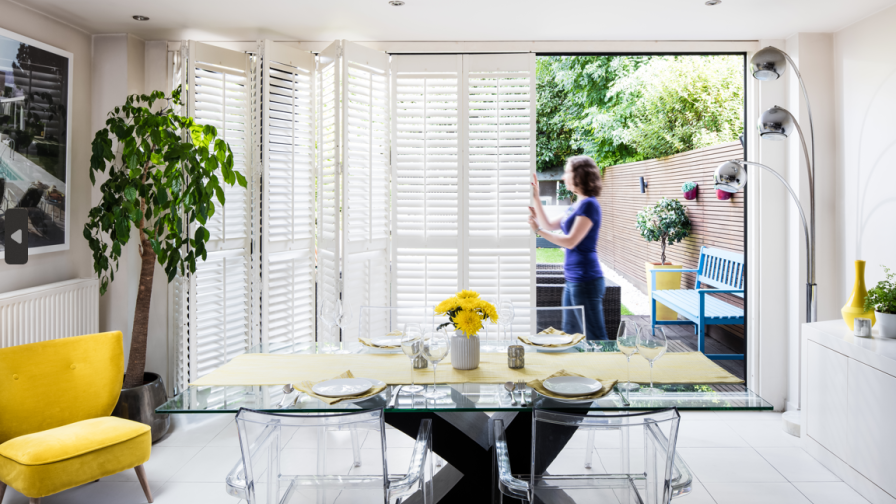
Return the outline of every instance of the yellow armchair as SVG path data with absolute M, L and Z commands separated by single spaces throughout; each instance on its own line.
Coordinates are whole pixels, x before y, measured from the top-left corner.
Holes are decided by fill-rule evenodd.
M 32 504 L 39 504 L 40 498 L 129 469 L 135 469 L 148 501 L 153 502 L 142 464 L 149 460 L 151 449 L 150 426 L 110 416 L 119 396 L 124 372 L 122 337 L 120 331 L 60 339 L 0 349 L 0 503 L 8 485 L 30 498 Z

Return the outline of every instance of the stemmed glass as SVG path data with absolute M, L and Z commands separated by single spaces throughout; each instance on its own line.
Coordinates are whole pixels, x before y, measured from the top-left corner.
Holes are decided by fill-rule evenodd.
M 339 299 L 336 304 L 336 310 L 335 323 L 340 329 L 340 334 L 344 335 L 346 327 L 350 326 L 353 320 L 353 314 L 350 302 Z M 347 354 L 351 352 L 344 347 L 340 348 L 337 342 L 337 348 L 334 353 L 339 354 Z
M 332 302 L 325 300 L 320 303 L 318 311 L 318 318 L 324 327 L 326 332 L 323 342 L 319 342 L 319 351 L 323 353 L 332 353 L 334 349 L 330 340 L 336 320 L 336 309 Z
M 423 348 L 422 330 L 419 324 L 413 323 L 409 323 L 402 332 L 401 345 L 402 350 L 409 358 L 412 364 L 411 385 L 403 387 L 403 391 L 411 393 L 417 393 L 425 389 L 423 386 L 414 384 L 414 369 L 413 364 L 416 358 L 421 355 Z
M 638 390 L 641 386 L 630 381 L 630 359 L 633 354 L 637 352 L 638 336 L 641 329 L 637 324 L 622 319 L 618 330 L 616 343 L 618 348 L 627 358 L 627 383 L 617 385 L 619 390 L 631 393 Z
M 433 388 L 423 396 L 430 399 L 435 399 L 443 397 L 448 394 L 438 391 L 436 384 L 436 372 L 438 363 L 448 355 L 449 351 L 449 339 L 445 329 L 437 330 L 428 333 L 424 336 L 421 355 L 430 363 L 433 365 Z
M 489 327 L 489 319 L 485 319 L 483 322 L 483 327 L 485 335 L 485 339 L 481 345 L 481 352 L 488 352 L 496 350 L 498 346 L 494 345 L 494 346 L 489 344 L 489 338 L 490 334 Z M 494 298 L 482 296 L 481 299 L 486 302 L 490 303 L 497 308 L 497 302 Z
M 508 344 L 514 344 L 512 340 L 512 325 L 515 315 L 514 307 L 512 301 L 506 300 L 508 301 L 501 301 L 498 308 L 498 316 L 499 314 L 498 324 L 503 328 L 505 339 L 507 334 L 507 328 L 510 327 L 510 339 L 508 340 Z
M 650 388 L 641 388 L 641 393 L 645 395 L 656 395 L 663 394 L 664 391 L 653 386 L 652 371 L 654 362 L 664 355 L 667 349 L 667 339 L 663 327 L 656 327 L 652 329 L 647 326 L 643 326 L 638 332 L 637 343 L 638 353 L 650 362 Z

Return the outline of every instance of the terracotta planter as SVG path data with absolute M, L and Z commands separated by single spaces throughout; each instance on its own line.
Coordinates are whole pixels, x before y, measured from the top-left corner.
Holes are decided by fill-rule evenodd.
M 718 200 L 727 200 L 731 199 L 732 195 L 733 194 L 726 191 L 719 190 L 717 189 L 716 191 Z
M 697 194 L 698 192 L 696 186 L 695 188 L 688 191 L 684 192 L 684 198 L 687 200 L 694 200 L 697 198 Z

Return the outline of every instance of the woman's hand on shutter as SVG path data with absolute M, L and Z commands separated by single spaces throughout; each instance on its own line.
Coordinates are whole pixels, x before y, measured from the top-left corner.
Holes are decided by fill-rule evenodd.
M 533 174 L 532 177 L 531 188 L 532 186 L 532 196 L 537 205 L 541 203 L 540 196 L 539 183 L 536 174 Z

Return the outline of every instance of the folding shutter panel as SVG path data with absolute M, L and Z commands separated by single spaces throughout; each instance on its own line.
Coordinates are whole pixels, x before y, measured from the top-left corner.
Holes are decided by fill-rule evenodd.
M 188 273 L 186 276 L 177 275 L 173 281 L 169 283 L 169 291 L 170 309 L 173 314 L 169 334 L 169 348 L 175 348 L 171 357 L 172 386 L 175 393 L 185 390 L 189 385 L 189 291 L 190 281 Z M 181 91 L 182 104 L 185 99 L 187 90 L 186 81 L 187 76 L 186 65 L 186 60 L 188 53 L 188 46 L 186 42 L 181 42 L 180 48 L 169 54 L 169 62 L 171 70 L 171 81 L 169 85 L 169 94 L 179 87 Z M 185 115 L 185 106 L 172 103 L 173 111 L 179 115 Z
M 341 286 L 340 233 L 341 214 L 340 209 L 340 148 L 342 115 L 340 111 L 342 107 L 340 82 L 341 50 L 341 42 L 337 41 L 320 52 L 318 59 L 318 72 L 316 76 L 317 142 L 318 171 L 317 200 L 317 308 L 324 303 L 335 303 L 339 300 Z M 335 341 L 338 337 L 338 330 L 318 323 L 317 330 L 318 341 Z
M 535 54 L 464 55 L 465 119 L 467 126 L 466 152 L 467 244 L 466 285 L 484 295 L 497 299 L 510 300 L 519 305 L 535 306 L 535 238 L 527 223 L 531 174 L 535 172 Z M 528 320 L 519 319 L 513 323 L 522 330 L 528 327 Z
M 394 55 L 392 59 L 392 127 L 394 132 L 392 150 L 392 266 L 392 305 L 406 308 L 398 311 L 399 321 L 408 322 L 421 312 L 410 307 L 433 306 L 461 289 L 461 256 L 465 251 L 464 245 L 462 196 L 459 189 L 463 184 L 460 109 L 462 55 Z
M 261 342 L 268 344 L 269 351 L 292 348 L 296 343 L 313 342 L 315 317 L 314 292 L 314 117 L 313 109 L 315 60 L 314 54 L 269 41 L 260 42 L 256 65 L 257 86 L 260 91 L 259 123 L 254 129 L 260 148 L 259 218 L 255 222 L 260 228 L 261 244 L 259 258 L 261 277 L 260 304 Z
M 353 311 L 353 323 L 346 327 L 342 335 L 343 341 L 357 340 L 357 319 L 360 306 L 386 306 L 390 298 L 389 250 L 390 224 L 389 77 L 389 55 L 353 43 L 342 41 L 341 75 L 343 140 L 342 144 L 343 220 L 343 285 L 342 294 L 344 307 Z
M 215 213 L 206 226 L 210 233 L 207 261 L 197 261 L 197 272 L 189 277 L 188 309 L 188 382 L 208 373 L 248 349 L 250 342 L 249 270 L 250 264 L 249 196 L 246 190 L 238 186 L 225 186 L 226 203 L 222 206 L 216 202 Z M 187 59 L 187 113 L 200 124 L 215 126 L 219 138 L 229 143 L 234 155 L 234 168 L 251 179 L 249 153 L 248 71 L 249 63 L 247 54 L 190 41 Z M 227 401 L 220 393 L 224 389 L 214 389 L 208 400 L 212 402 Z

